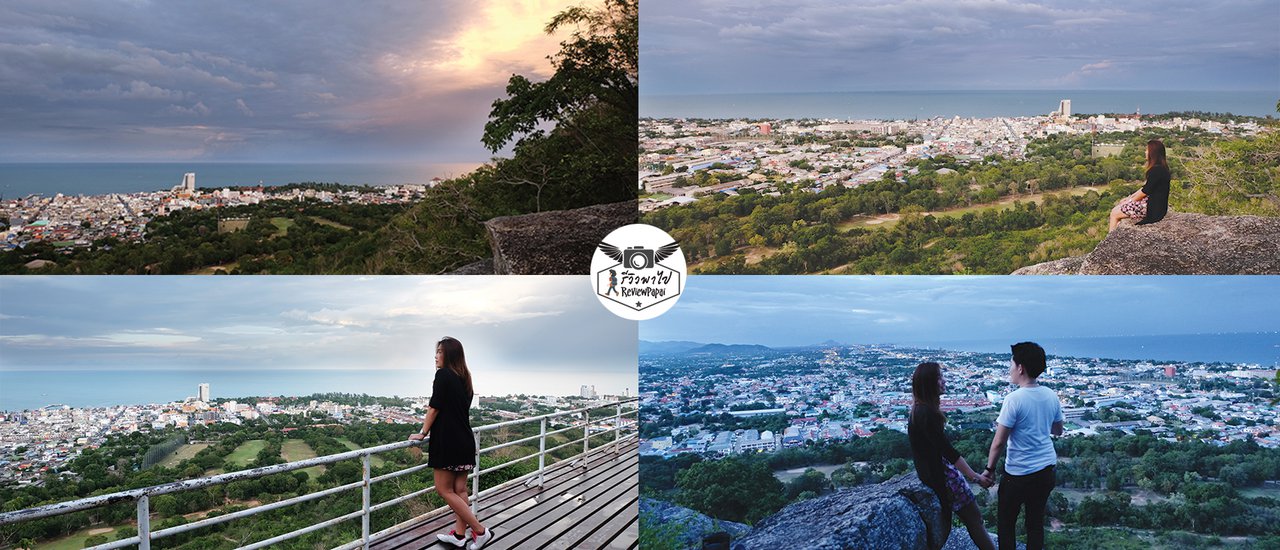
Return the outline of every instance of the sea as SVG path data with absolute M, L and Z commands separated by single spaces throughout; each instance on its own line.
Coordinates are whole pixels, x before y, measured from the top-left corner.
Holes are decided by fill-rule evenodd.
M 315 393 L 338 392 L 382 396 L 417 397 L 430 395 L 434 373 L 432 369 L 324 369 L 197 370 L 191 369 L 118 370 L 0 370 L 0 411 L 29 410 L 51 405 L 65 405 L 73 407 L 97 407 L 167 403 L 195 396 L 200 383 L 209 383 L 212 397 L 221 398 L 276 396 L 303 396 Z M 489 396 L 524 394 L 565 396 L 579 394 L 582 385 L 594 385 L 600 393 L 636 395 L 637 373 L 571 370 L 504 371 L 473 369 L 477 395 Z
M 905 120 L 944 117 L 987 118 L 1044 115 L 1057 109 L 1061 99 L 1071 99 L 1073 113 L 1135 113 L 1154 114 L 1182 111 L 1199 111 L 1263 117 L 1277 115 L 1276 106 L 1280 93 L 1273 91 L 1163 91 L 1036 90 L 1032 91 L 914 91 L 668 95 L 642 95 L 640 99 L 640 116 L 647 118 L 754 118 L 787 119 L 809 118 Z
M 160 191 L 167 190 L 182 183 L 184 173 L 196 173 L 196 186 L 213 188 L 255 185 L 271 186 L 305 182 L 338 183 L 352 185 L 424 184 L 437 177 L 446 179 L 463 175 L 475 169 L 481 163 L 393 164 L 320 163 L 227 163 L 174 162 L 170 163 L 0 163 L 0 196 L 6 199 L 19 198 L 34 194 L 95 195 Z
M 1156 362 L 1187 363 L 1197 362 L 1254 365 L 1266 369 L 1280 368 L 1280 332 L 1260 332 L 1255 333 L 1194 334 L 1190 335 L 1148 335 L 1062 338 L 1051 335 L 1029 334 L 1025 337 L 1042 345 L 1050 356 L 1131 360 L 1146 360 Z M 1007 354 L 1013 342 L 1005 340 L 971 340 L 967 341 L 948 341 L 923 343 L 918 345 L 947 350 Z

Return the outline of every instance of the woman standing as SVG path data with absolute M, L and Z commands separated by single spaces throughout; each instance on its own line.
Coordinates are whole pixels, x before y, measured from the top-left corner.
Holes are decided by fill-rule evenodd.
M 463 348 L 459 340 L 447 336 L 436 343 L 436 370 L 428 410 L 421 431 L 410 436 L 410 440 L 420 440 L 428 436 L 428 465 L 433 468 L 436 491 L 457 516 L 451 533 L 436 535 L 440 541 L 458 547 L 467 546 L 469 535 L 474 539 L 468 547 L 472 550 L 479 550 L 493 538 L 493 531 L 482 526 L 468 505 L 467 476 L 475 467 L 476 442 L 469 423 L 469 409 L 474 393 L 471 376 L 466 364 Z
M 1138 220 L 1137 224 L 1147 224 L 1159 221 L 1167 214 L 1171 177 L 1164 145 L 1160 140 L 1154 139 L 1147 142 L 1146 153 L 1146 181 L 1142 188 L 1124 199 L 1112 209 L 1110 216 L 1109 232 L 1115 229 L 1120 220 L 1127 218 Z
M 943 534 L 942 540 L 946 541 L 950 534 L 952 513 L 958 514 L 975 545 L 982 550 L 994 550 L 995 547 L 986 530 L 974 496 L 961 474 L 985 487 L 991 487 L 991 479 L 976 474 L 946 437 L 943 428 L 945 418 L 940 409 L 940 396 L 946 390 L 939 363 L 928 362 L 919 364 L 912 377 L 913 404 L 909 418 L 908 433 L 917 474 L 921 481 L 938 495 L 941 503 Z

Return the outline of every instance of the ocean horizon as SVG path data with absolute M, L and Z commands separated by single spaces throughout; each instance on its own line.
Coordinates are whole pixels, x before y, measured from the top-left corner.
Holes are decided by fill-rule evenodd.
M 67 195 L 96 195 L 164 191 L 180 184 L 185 173 L 196 172 L 196 186 L 211 188 L 260 185 L 275 186 L 307 182 L 371 185 L 426 184 L 434 178 L 449 179 L 467 174 L 483 163 L 466 163 L 405 164 L 337 163 L 153 162 L 136 163 L 72 162 L 61 163 L 37 162 L 33 163 L 0 163 L 0 196 L 10 199 L 36 194 L 50 196 L 60 193 Z
M 810 118 L 907 120 L 957 116 L 971 118 L 1010 117 L 1043 115 L 1056 110 L 1061 99 L 1071 99 L 1073 113 L 1132 113 L 1155 114 L 1184 111 L 1199 111 L 1263 117 L 1276 114 L 1276 104 L 1280 91 L 1166 91 L 1055 90 L 979 91 L 888 91 L 864 92 L 751 93 L 682 95 L 641 95 L 639 109 L 641 118 L 713 118 L 717 119 L 756 118 L 791 119 Z
M 56 404 L 77 407 L 98 407 L 168 403 L 197 395 L 198 384 L 209 383 L 212 398 L 295 396 L 335 392 L 391 397 L 417 397 L 430 395 L 434 369 L 277 369 L 220 371 L 180 369 L 126 370 L 0 370 L 0 411 L 28 410 Z M 477 395 L 489 396 L 521 394 L 567 396 L 578 394 L 582 385 L 595 385 L 600 394 L 620 394 L 628 389 L 634 396 L 637 385 L 635 375 L 598 372 L 539 371 L 535 377 L 528 372 L 473 369 Z

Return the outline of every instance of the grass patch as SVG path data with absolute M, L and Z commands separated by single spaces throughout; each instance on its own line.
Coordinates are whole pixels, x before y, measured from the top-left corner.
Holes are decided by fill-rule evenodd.
M 350 440 L 344 437 L 334 438 L 351 450 L 357 450 L 362 448 L 357 444 Z M 377 455 L 371 455 L 371 467 L 378 467 L 383 465 L 386 461 Z
M 349 231 L 352 227 L 324 218 L 315 216 L 312 216 L 311 219 L 318 224 L 336 228 Z
M 210 446 L 208 443 L 198 443 L 194 444 L 187 444 L 180 447 L 161 461 L 159 465 L 166 468 L 175 468 L 180 462 L 194 457 L 200 451 Z
M 283 459 L 289 462 L 293 462 L 310 458 L 315 458 L 318 454 L 303 440 L 288 439 L 283 442 L 281 455 Z M 326 467 L 323 465 L 303 469 L 302 471 L 307 473 L 310 479 L 316 479 L 326 471 Z
M 225 459 L 228 463 L 240 467 L 246 466 L 254 460 L 259 452 L 265 448 L 266 444 L 265 440 L 258 439 L 247 441 L 242 444 Z
M 43 542 L 39 542 L 35 544 L 34 548 L 38 550 L 79 550 L 83 548 L 86 540 L 92 536 L 98 534 L 105 534 L 106 538 L 110 541 L 116 540 L 116 527 L 91 527 L 76 532 L 68 536 Z
M 1082 186 L 1069 189 L 1038 193 L 1006 196 L 994 202 L 927 212 L 923 214 L 940 218 L 944 217 L 957 218 L 969 213 L 977 215 L 986 211 L 1011 209 L 1015 202 L 1027 203 L 1032 202 L 1039 203 L 1047 196 L 1074 196 L 1083 195 L 1091 191 L 1100 193 L 1104 191 L 1103 187 Z M 895 213 L 872 216 L 857 215 L 837 224 L 836 229 L 841 232 L 846 232 L 855 228 L 892 228 L 898 221 L 901 215 Z
M 276 227 L 278 231 L 271 237 L 281 237 L 287 235 L 289 228 L 295 225 L 295 221 L 289 218 L 279 217 L 274 217 L 270 220 L 272 225 Z

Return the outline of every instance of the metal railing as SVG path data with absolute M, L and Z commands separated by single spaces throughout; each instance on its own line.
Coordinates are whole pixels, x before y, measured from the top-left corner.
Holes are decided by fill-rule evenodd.
M 135 489 L 21 510 L 0 513 L 0 526 L 135 501 L 137 510 L 137 536 L 90 547 L 94 550 L 105 550 L 135 545 L 141 550 L 149 550 L 151 541 L 360 488 L 362 509 L 245 546 L 238 550 L 261 548 L 355 519 L 361 518 L 361 537 L 338 547 L 334 550 L 366 549 L 373 543 L 417 522 L 416 518 L 374 533 L 370 533 L 370 517 L 372 513 L 400 504 L 434 491 L 435 487 L 428 487 L 378 503 L 371 503 L 371 485 L 427 469 L 425 463 L 375 477 L 371 477 L 371 457 L 376 454 L 423 445 L 429 440 L 404 441 L 337 454 L 247 470 Z M 581 443 L 583 452 L 556 462 L 571 461 L 570 466 L 587 466 L 591 439 L 613 434 L 613 440 L 599 446 L 596 450 L 638 437 L 637 419 L 626 422 L 623 417 L 638 415 L 638 406 L 625 411 L 623 405 L 639 402 L 637 397 L 611 403 L 486 425 L 473 429 L 476 445 L 476 468 L 468 475 L 472 484 L 470 500 L 472 510 L 478 512 L 483 497 L 518 483 L 543 486 L 549 453 Z M 203 488 L 348 460 L 360 457 L 362 464 L 362 480 L 283 500 L 155 531 L 150 530 L 150 499 L 155 496 Z M 481 448 L 479 435 L 490 431 L 537 422 L 540 427 L 538 434 Z M 535 458 L 539 464 L 536 470 L 480 491 L 480 476 Z M 538 452 L 486 468 L 481 467 L 480 457 L 484 453 L 531 442 L 538 441 Z M 582 437 L 547 449 L 547 436 L 582 429 Z M 558 429 L 548 431 L 548 420 L 581 415 L 583 420 Z M 591 419 L 591 411 L 615 408 L 614 415 Z M 592 426 L 600 426 L 593 434 Z

